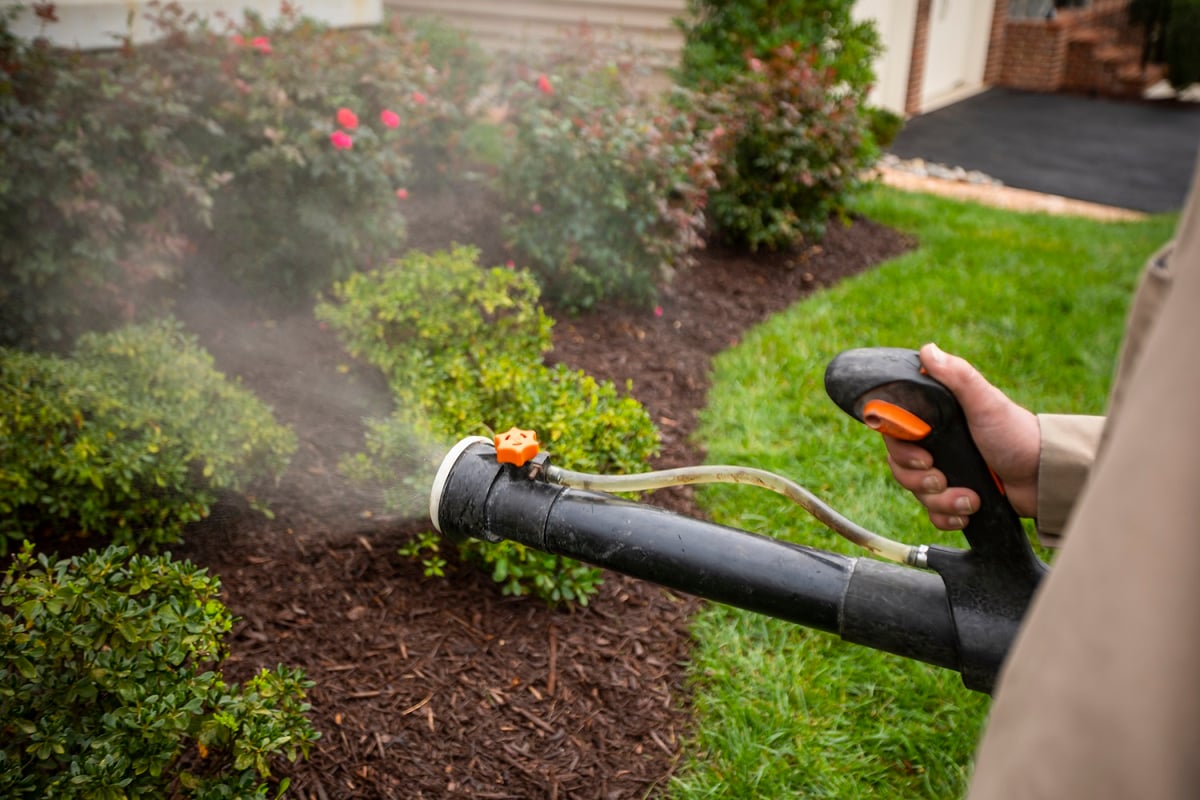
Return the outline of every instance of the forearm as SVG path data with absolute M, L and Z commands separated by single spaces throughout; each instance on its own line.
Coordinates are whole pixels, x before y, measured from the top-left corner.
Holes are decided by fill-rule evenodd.
M 1038 476 L 1037 515 L 1036 519 L 1039 538 L 1044 545 L 1056 547 L 1061 544 L 1060 535 L 1088 477 L 1099 446 L 1106 417 L 1078 415 L 1039 414 L 1037 418 L 1041 435 Z

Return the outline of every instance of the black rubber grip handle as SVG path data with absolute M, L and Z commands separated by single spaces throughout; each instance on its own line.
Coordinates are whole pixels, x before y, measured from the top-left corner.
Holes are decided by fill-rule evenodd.
M 825 373 L 826 390 L 835 403 L 849 415 L 866 423 L 865 410 L 875 406 L 870 401 L 878 401 L 913 415 L 928 426 L 928 431 L 921 434 L 919 425 L 912 426 L 913 435 L 908 438 L 930 453 L 935 466 L 945 474 L 949 486 L 969 487 L 980 496 L 980 509 L 969 516 L 964 533 L 973 551 L 983 557 L 1027 557 L 1029 545 L 1020 520 L 972 439 L 961 406 L 948 388 L 922 372 L 918 351 L 901 348 L 862 348 L 843 352 L 832 360 Z M 879 427 L 879 420 L 871 418 L 872 427 Z

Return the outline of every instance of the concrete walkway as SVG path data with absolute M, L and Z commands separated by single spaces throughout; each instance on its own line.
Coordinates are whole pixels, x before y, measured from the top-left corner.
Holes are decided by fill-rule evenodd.
M 934 194 L 1010 210 L 1085 217 L 1105 221 L 1141 220 L 1147 215 L 1143 212 L 1012 187 L 982 184 L 918 175 L 899 169 L 883 167 L 878 170 L 878 176 L 884 184 L 902 190 Z
M 1058 94 L 1044 94 L 993 88 L 966 100 L 909 120 L 889 151 L 903 159 L 917 158 L 979 171 L 1003 181 L 1004 187 L 1057 197 L 1039 202 L 1067 213 L 1101 213 L 1094 206 L 1150 212 L 1172 211 L 1182 207 L 1200 151 L 1200 103 L 1169 101 L 1123 101 Z M 909 189 L 953 181 L 919 181 L 916 176 L 885 177 L 885 181 L 906 184 Z M 1002 197 L 1005 193 L 982 187 L 959 190 L 980 196 Z M 1037 205 L 1035 198 L 1009 192 L 1010 202 Z

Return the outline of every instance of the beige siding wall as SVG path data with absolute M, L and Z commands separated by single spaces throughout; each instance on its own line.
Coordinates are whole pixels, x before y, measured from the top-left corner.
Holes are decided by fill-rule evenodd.
M 586 22 L 603 42 L 604 37 L 630 41 L 654 54 L 656 66 L 674 66 L 683 40 L 671 21 L 686 14 L 687 0 L 384 0 L 385 10 L 398 15 L 426 15 L 442 17 L 455 26 L 468 31 L 484 46 L 494 50 L 517 50 L 525 48 L 544 48 L 563 31 Z M 885 42 L 885 53 L 875 65 L 879 80 L 871 98 L 873 102 L 903 114 L 917 0 L 857 0 L 854 10 L 856 19 L 874 19 Z
M 683 14 L 686 8 L 686 0 L 494 0 L 385 0 L 385 8 L 393 14 L 440 16 L 457 27 L 471 32 L 482 45 L 490 49 L 514 51 L 529 48 L 542 49 L 559 37 L 564 30 L 576 29 L 586 23 L 600 42 L 629 42 L 656 55 L 656 60 L 673 64 L 682 41 L 671 20 Z
M 59 21 L 43 27 L 34 15 L 27 0 L 14 25 L 14 31 L 23 36 L 44 35 L 54 43 L 66 47 L 99 48 L 114 47 L 120 37 L 128 33 L 138 42 L 149 40 L 154 32 L 144 18 L 147 4 L 144 0 L 57 0 L 55 4 Z M 357 26 L 375 24 L 382 20 L 382 0 L 299 0 L 295 4 L 307 15 L 336 26 Z M 280 0 L 181 0 L 180 6 L 206 17 L 218 12 L 240 18 L 244 10 L 255 11 L 269 20 L 277 16 L 280 8 Z M 17 6 L 17 0 L 0 0 L 0 6 Z

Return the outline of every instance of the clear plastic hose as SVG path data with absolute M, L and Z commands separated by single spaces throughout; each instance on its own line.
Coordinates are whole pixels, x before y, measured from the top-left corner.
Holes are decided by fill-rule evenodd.
M 720 465 L 702 465 L 630 475 L 603 475 L 575 472 L 551 465 L 546 469 L 545 477 L 548 482 L 570 487 L 610 493 L 648 491 L 675 486 L 710 483 L 749 484 L 769 489 L 792 500 L 825 525 L 851 542 L 882 558 L 915 566 L 924 566 L 926 547 L 907 545 L 867 530 L 843 516 L 802 486 L 780 475 L 756 468 Z

